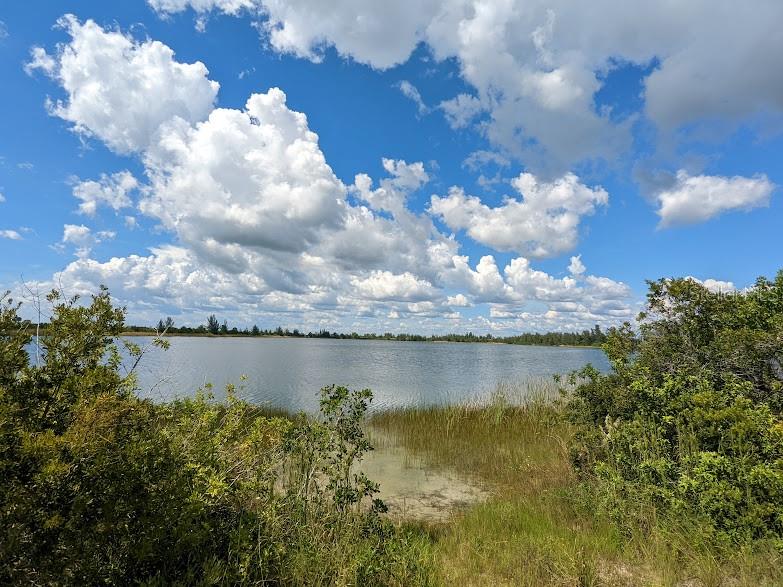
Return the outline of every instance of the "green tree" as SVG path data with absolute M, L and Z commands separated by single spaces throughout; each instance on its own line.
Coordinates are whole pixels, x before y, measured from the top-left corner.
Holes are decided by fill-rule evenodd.
M 220 325 L 216 316 L 213 314 L 208 317 L 206 327 L 207 331 L 212 334 L 218 334 L 220 329 Z
M 613 369 L 606 376 L 589 367 L 580 373 L 584 380 L 575 390 L 568 405 L 570 417 L 580 428 L 571 449 L 575 464 L 585 475 L 594 476 L 605 490 L 611 512 L 625 515 L 641 502 L 672 515 L 690 513 L 711 527 L 717 536 L 739 541 L 762 537 L 783 538 L 783 423 L 781 419 L 783 380 L 780 365 L 783 358 L 783 271 L 773 280 L 760 278 L 752 289 L 728 295 L 712 292 L 691 279 L 668 279 L 650 282 L 646 309 L 639 317 L 638 331 L 629 324 L 609 331 L 604 348 Z

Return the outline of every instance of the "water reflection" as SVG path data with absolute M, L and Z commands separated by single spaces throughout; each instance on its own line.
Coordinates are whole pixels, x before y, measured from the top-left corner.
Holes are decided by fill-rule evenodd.
M 170 350 L 150 349 L 137 369 L 141 396 L 161 400 L 191 394 L 206 383 L 213 383 L 216 397 L 221 397 L 226 383 L 240 384 L 240 375 L 248 376 L 241 394 L 245 399 L 283 409 L 317 411 L 317 392 L 323 386 L 331 383 L 373 390 L 375 408 L 416 404 L 460 402 L 490 393 L 500 381 L 519 381 L 569 372 L 590 363 L 602 371 L 609 368 L 602 350 L 590 348 L 540 347 L 497 344 L 439 343 L 283 338 L 226 338 L 172 337 Z M 144 337 L 134 337 L 133 342 L 144 345 L 151 340 Z

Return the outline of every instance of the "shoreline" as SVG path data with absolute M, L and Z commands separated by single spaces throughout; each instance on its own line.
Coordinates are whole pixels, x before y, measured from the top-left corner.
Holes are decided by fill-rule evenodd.
M 165 333 L 162 338 L 210 338 L 214 339 L 229 338 L 272 339 L 294 339 L 317 340 L 350 341 L 377 342 L 416 343 L 461 344 L 489 344 L 515 346 L 529 346 L 549 348 L 568 348 L 581 349 L 586 348 L 601 349 L 601 345 L 531 344 L 504 342 L 499 340 L 487 341 L 417 340 L 402 340 L 379 338 L 356 338 L 291 336 L 279 335 L 262 335 L 256 336 L 251 334 L 235 333 L 222 334 L 200 333 Z M 128 337 L 155 337 L 156 333 L 135 331 L 122 331 L 119 336 Z

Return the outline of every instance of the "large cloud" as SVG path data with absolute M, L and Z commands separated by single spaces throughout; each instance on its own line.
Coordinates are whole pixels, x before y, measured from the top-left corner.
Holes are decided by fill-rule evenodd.
M 128 305 L 135 319 L 151 319 L 163 307 L 191 322 L 216 309 L 246 324 L 261 314 L 289 315 L 292 323 L 309 327 L 405 327 L 404 319 L 416 317 L 415 330 L 473 327 L 509 329 L 523 312 L 530 324 L 552 324 L 552 313 L 570 312 L 564 324 L 590 326 L 595 320 L 613 322 L 628 315 L 628 289 L 608 278 L 585 275 L 585 267 L 561 279 L 533 269 L 526 257 L 513 258 L 501 273 L 493 256 L 485 256 L 473 267 L 455 239 L 440 232 L 428 213 L 414 213 L 407 205 L 409 196 L 430 180 L 423 163 L 384 158 L 386 176 L 377 181 L 360 172 L 349 187 L 334 175 L 304 114 L 289 109 L 284 92 L 276 88 L 250 96 L 243 109 L 212 108 L 215 86 L 201 64 L 195 68 L 198 88 L 210 91 L 190 97 L 202 106 L 194 116 L 178 86 L 154 82 L 134 89 L 134 105 L 121 93 L 104 91 L 105 80 L 144 77 L 140 72 L 140 56 L 152 50 L 159 59 L 149 74 L 171 81 L 172 72 L 183 72 L 169 48 L 152 41 L 139 43 L 121 33 L 67 19 L 72 40 L 53 55 L 38 50 L 37 59 L 64 88 L 67 98 L 62 116 L 77 123 L 78 131 L 99 138 L 118 151 L 136 151 L 148 177 L 143 187 L 127 172 L 77 184 L 75 193 L 85 214 L 96 213 L 101 204 L 119 211 L 133 204 L 129 191 L 140 192 L 139 210 L 154 220 L 175 242 L 152 248 L 148 253 L 99 261 L 91 257 L 97 245 L 114 235 L 81 225 L 66 225 L 60 248 L 74 248 L 77 258 L 52 280 L 73 293 L 86 293 L 105 282 Z M 507 202 L 500 212 L 489 211 L 512 223 L 525 216 L 530 226 L 523 239 L 507 242 L 508 248 L 543 257 L 576 245 L 578 219 L 606 201 L 604 190 L 587 188 L 571 174 L 549 184 L 524 173 L 513 182 L 525 200 Z M 96 91 L 91 93 L 64 74 L 73 58 L 95 70 Z M 494 311 L 508 317 L 489 325 L 476 316 L 481 303 L 492 303 Z M 103 118 L 74 114 L 99 111 L 123 113 L 107 127 Z M 144 108 L 153 103 L 172 104 L 181 99 L 187 103 L 175 112 Z M 138 135 L 134 117 L 141 117 L 146 130 Z M 533 228 L 534 223 L 544 223 L 553 236 Z M 488 237 L 499 248 L 504 248 L 502 237 Z M 465 318 L 453 308 L 472 308 Z M 487 212 L 477 205 L 476 219 Z
M 347 0 L 324 2 L 313 0 L 150 0 L 153 6 L 164 7 L 169 12 L 192 7 L 202 12 L 212 5 L 226 13 L 246 4 L 265 14 L 264 28 L 273 49 L 320 61 L 325 47 L 332 46 L 342 55 L 377 68 L 388 68 L 406 61 L 418 44 L 425 42 L 438 59 L 456 58 L 463 78 L 476 90 L 476 97 L 462 95 L 442 106 L 454 126 L 465 126 L 479 111 L 490 111 L 485 130 L 495 144 L 524 157 L 526 163 L 561 171 L 575 161 L 616 155 L 629 145 L 628 126 L 595 105 L 595 93 L 603 87 L 606 73 L 625 63 L 653 69 L 644 82 L 645 113 L 666 132 L 685 125 L 719 119 L 734 125 L 764 113 L 783 113 L 783 82 L 777 57 L 783 53 L 783 36 L 777 31 L 783 16 L 783 4 L 777 0 L 666 2 L 599 0 L 587 3 L 568 0 L 427 0 L 423 1 Z
M 50 103 L 50 112 L 72 123 L 76 133 L 99 138 L 115 151 L 122 153 L 142 150 L 148 147 L 161 124 L 175 117 L 191 122 L 204 119 L 213 108 L 219 84 L 207 78 L 208 71 L 203 63 L 184 64 L 174 60 L 174 52 L 167 46 L 157 41 L 138 42 L 118 31 L 106 31 L 90 19 L 82 25 L 73 15 L 66 15 L 58 23 L 72 37 L 69 43 L 59 46 L 55 55 L 49 55 L 41 48 L 34 48 L 28 71 L 40 69 L 59 83 L 68 93 L 68 101 Z
M 265 94 L 255 94 L 249 98 L 244 111 L 216 108 L 205 122 L 191 126 L 180 120 L 162 126 L 158 134 L 158 141 L 147 153 L 145 159 L 152 182 L 150 194 L 141 204 L 142 211 L 161 220 L 166 227 L 176 232 L 183 241 L 195 246 L 203 244 L 230 253 L 233 245 L 278 251 L 300 252 L 319 240 L 320 230 L 339 227 L 343 222 L 345 188 L 326 163 L 314 133 L 309 130 L 306 117 L 287 108 L 285 93 L 275 87 Z
M 472 239 L 501 251 L 512 251 L 536 258 L 553 256 L 572 250 L 577 244 L 579 222 L 583 216 L 594 212 L 595 207 L 608 204 L 608 193 L 600 187 L 593 189 L 581 184 L 576 176 L 570 173 L 552 182 L 542 182 L 530 173 L 523 173 L 511 182 L 523 199 L 506 197 L 502 205 L 492 208 L 482 203 L 479 198 L 466 195 L 461 188 L 452 188 L 446 197 L 431 196 L 431 212 L 441 217 L 449 227 L 455 230 L 464 229 Z

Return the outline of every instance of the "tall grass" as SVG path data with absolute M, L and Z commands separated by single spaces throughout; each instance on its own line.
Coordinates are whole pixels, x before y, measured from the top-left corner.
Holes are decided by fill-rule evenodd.
M 638 527 L 623 527 L 598 512 L 595 487 L 578 479 L 569 461 L 568 444 L 574 430 L 561 416 L 556 383 L 541 379 L 521 385 L 502 384 L 487 400 L 458 405 L 395 409 L 373 413 L 369 429 L 404 446 L 413 456 L 424 459 L 430 466 L 451 469 L 484 486 L 491 497 L 430 530 L 435 539 L 434 552 L 438 583 L 447 585 L 783 585 L 783 565 L 776 550 L 728 551 L 712 545 L 697 525 L 685 520 L 661 520 L 652 511 L 639 519 Z
M 374 413 L 370 420 L 371 428 L 388 434 L 416 456 L 424 457 L 433 465 L 453 469 L 482 484 L 495 493 L 512 492 L 532 495 L 573 482 L 573 473 L 567 458 L 567 441 L 570 435 L 569 427 L 559 419 L 552 400 L 557 397 L 557 386 L 547 379 L 519 386 L 503 382 L 487 400 L 478 399 L 463 404 L 393 409 Z

